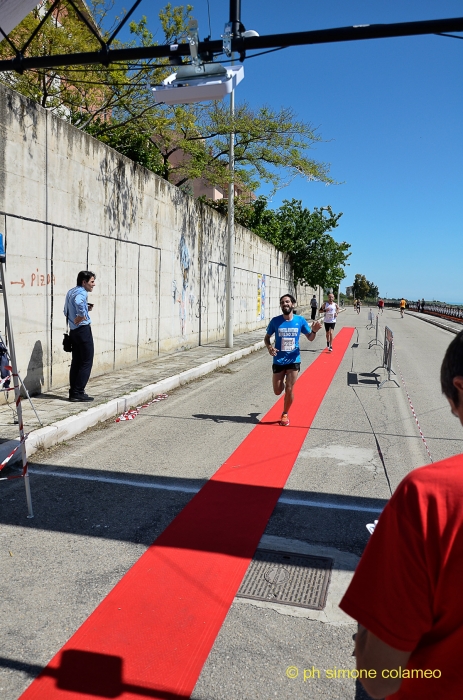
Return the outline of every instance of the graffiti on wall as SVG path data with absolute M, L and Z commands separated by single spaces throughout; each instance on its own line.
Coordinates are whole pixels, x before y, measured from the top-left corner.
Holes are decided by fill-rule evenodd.
M 191 259 L 187 243 L 183 234 L 182 234 L 179 245 L 179 256 L 182 275 L 181 289 L 178 289 L 177 283 L 174 279 L 173 286 L 173 292 L 174 302 L 177 301 L 180 306 L 179 310 L 180 326 L 180 331 L 183 338 L 186 335 L 187 323 L 187 315 L 192 323 L 194 316 L 195 295 L 189 288 L 189 272 L 191 264 Z M 179 298 L 177 300 L 177 293 Z
M 31 273 L 30 278 L 30 287 L 36 286 L 37 287 L 50 285 L 51 283 L 56 284 L 56 279 L 55 275 L 47 274 L 40 274 L 38 267 L 35 272 Z M 19 280 L 10 281 L 10 285 L 21 285 L 21 289 L 22 288 L 27 285 L 23 277 Z
M 265 320 L 266 295 L 266 274 L 258 274 L 257 279 L 257 320 Z

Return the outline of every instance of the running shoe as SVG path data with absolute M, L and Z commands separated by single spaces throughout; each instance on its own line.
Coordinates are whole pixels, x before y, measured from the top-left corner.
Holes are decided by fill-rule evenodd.
M 330 345 L 329 347 L 329 352 L 332 352 L 333 350 L 333 349 Z
M 289 414 L 283 413 L 280 420 L 280 425 L 285 427 L 290 425 L 290 421 L 288 415 Z

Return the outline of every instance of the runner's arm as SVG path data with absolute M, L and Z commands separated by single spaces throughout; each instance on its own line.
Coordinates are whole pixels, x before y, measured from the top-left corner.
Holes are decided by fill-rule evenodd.
M 398 678 L 389 678 L 390 669 L 406 668 L 411 652 L 403 651 L 393 648 L 381 640 L 364 627 L 359 624 L 355 647 L 355 653 L 357 665 L 357 669 L 365 669 L 369 671 L 376 671 L 376 678 L 362 678 L 362 683 L 370 696 L 378 700 L 395 693 L 399 690 L 402 680 Z
M 311 332 L 309 333 L 304 333 L 304 334 L 308 340 L 312 342 L 315 338 L 316 337 L 316 333 L 322 328 L 322 324 L 318 321 L 311 325 Z
M 264 342 L 270 354 L 270 355 L 275 356 L 278 352 L 278 351 L 271 343 L 271 336 L 267 333 L 264 338 Z

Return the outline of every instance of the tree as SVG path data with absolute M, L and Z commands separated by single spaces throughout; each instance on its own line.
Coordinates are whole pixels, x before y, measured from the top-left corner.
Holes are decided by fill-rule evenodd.
M 337 227 L 341 214 L 334 214 L 331 207 L 327 207 L 327 215 L 320 209 L 315 208 L 311 213 L 309 209 L 303 207 L 301 201 L 294 199 L 290 201 L 286 200 L 277 212 L 277 216 L 280 224 L 279 242 L 275 242 L 276 247 L 288 253 L 293 268 L 295 283 L 311 286 L 337 287 L 344 276 L 343 268 L 349 256 L 350 245 L 346 242 L 338 243 L 328 232 Z
M 368 298 L 373 299 L 379 297 L 379 290 L 378 288 L 374 283 L 367 281 L 368 285 L 369 285 Z
M 235 108 L 235 117 L 231 119 L 228 103 L 215 102 L 195 105 L 170 112 L 172 127 L 175 134 L 173 139 L 161 129 L 162 137 L 155 139 L 164 159 L 179 150 L 191 154 L 191 160 L 182 164 L 176 174 L 173 166 L 171 171 L 181 184 L 191 177 L 189 170 L 193 167 L 193 176 L 197 176 L 195 170 L 195 159 L 199 158 L 200 169 L 203 177 L 211 183 L 225 187 L 230 180 L 229 161 L 229 131 L 235 132 L 235 167 L 236 179 L 247 188 L 254 189 L 262 182 L 270 183 L 275 190 L 287 184 L 298 175 L 308 180 L 322 181 L 328 184 L 335 182 L 328 174 L 328 166 L 312 159 L 309 154 L 310 148 L 321 139 L 311 125 L 298 120 L 290 107 L 274 110 L 265 105 L 256 109 L 243 102 Z M 167 137 L 166 145 L 161 140 Z
M 109 66 L 90 66 L 28 71 L 21 75 L 9 74 L 0 75 L 0 80 L 49 109 L 178 186 L 184 186 L 196 178 L 202 178 L 211 184 L 225 188 L 229 182 L 228 143 L 231 130 L 235 132 L 236 177 L 246 188 L 253 189 L 263 182 L 270 183 L 275 190 L 298 176 L 331 184 L 328 166 L 311 158 L 310 148 L 322 139 L 311 125 L 298 119 L 290 108 L 274 110 L 266 106 L 254 108 L 245 103 L 237 106 L 234 119 L 230 115 L 228 106 L 218 102 L 193 105 L 163 106 L 154 103 L 150 85 L 159 83 L 171 71 L 166 58 L 157 61 L 123 62 Z M 99 41 L 66 1 L 62 0 L 25 50 L 25 55 L 42 55 L 99 49 Z M 173 7 L 169 4 L 159 12 L 165 41 L 187 41 L 184 33 L 193 9 L 190 5 Z M 51 5 L 50 0 L 45 0 L 9 35 L 15 46 L 23 47 Z M 82 3 L 82 8 L 90 23 L 106 38 L 110 33 L 102 29 L 107 22 L 107 8 L 105 0 L 89 0 L 90 10 Z M 155 40 L 144 16 L 141 21 L 129 24 L 133 39 L 128 45 L 114 41 L 113 46 L 152 45 Z M 9 43 L 4 39 L 0 44 L 0 58 L 12 57 L 15 53 Z
M 303 285 L 339 288 L 340 283 L 345 276 L 344 267 L 349 256 L 350 245 L 346 242 L 338 243 L 328 232 L 337 227 L 341 214 L 334 214 L 331 207 L 327 207 L 327 215 L 324 215 L 323 210 L 315 208 L 312 212 L 302 206 L 302 202 L 294 199 L 290 201 L 285 200 L 280 208 L 274 211 L 267 209 L 267 201 L 265 197 L 260 197 L 253 203 L 249 204 L 238 201 L 235 205 L 235 218 L 237 222 L 249 228 L 280 250 L 288 254 L 294 273 L 294 281 Z M 212 201 L 206 200 L 211 206 L 225 215 L 227 211 L 227 200 Z
M 368 281 L 366 279 L 365 275 L 357 274 L 356 273 L 355 278 L 353 285 L 353 292 L 354 298 L 358 299 L 363 300 L 368 297 L 370 288 Z
M 128 140 L 132 138 L 133 125 L 154 108 L 150 84 L 158 82 L 170 72 L 167 58 L 156 61 L 148 60 L 138 63 L 123 61 L 106 67 L 101 65 L 63 67 L 51 69 L 32 69 L 21 74 L 13 73 L 0 73 L 0 81 L 64 118 L 68 119 L 78 128 L 91 131 L 97 137 L 100 130 L 106 130 L 115 124 L 120 129 L 123 125 L 128 124 Z M 50 0 L 44 0 L 9 34 L 9 40 L 0 41 L 0 58 L 12 58 L 16 54 L 11 44 L 22 50 L 25 56 L 41 56 L 98 50 L 102 46 L 99 37 L 107 39 L 114 28 L 104 29 L 104 25 L 108 23 L 108 0 L 75 0 L 83 19 L 66 0 L 61 0 L 39 30 L 39 26 L 54 3 Z M 180 31 L 188 19 L 192 6 L 173 8 L 169 5 L 164 9 L 164 27 L 171 32 Z M 154 38 L 147 26 L 145 17 L 138 23 L 131 23 L 130 28 L 134 40 L 124 43 L 114 40 L 112 46 L 119 47 L 154 44 Z M 36 31 L 35 37 L 29 42 L 29 38 Z M 114 26 L 121 18 L 115 17 Z M 119 136 L 118 143 L 123 143 Z
M 260 196 L 252 202 L 244 201 L 238 197 L 234 199 L 234 218 L 237 223 L 249 229 L 266 240 L 275 244 L 279 244 L 280 238 L 280 225 L 276 211 L 267 208 L 267 198 L 264 196 Z M 226 217 L 228 216 L 228 199 L 211 200 L 205 197 L 200 197 L 200 200 Z

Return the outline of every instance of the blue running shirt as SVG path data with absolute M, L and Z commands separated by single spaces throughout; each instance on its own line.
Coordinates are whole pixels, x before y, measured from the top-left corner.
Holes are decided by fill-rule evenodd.
M 297 315 L 293 315 L 293 320 L 285 320 L 284 316 L 280 315 L 272 319 L 269 324 L 266 331 L 269 336 L 275 335 L 275 347 L 279 352 L 273 359 L 273 364 L 283 365 L 301 362 L 299 347 L 299 340 L 301 333 L 307 334 L 311 334 L 311 329 L 304 317 Z

